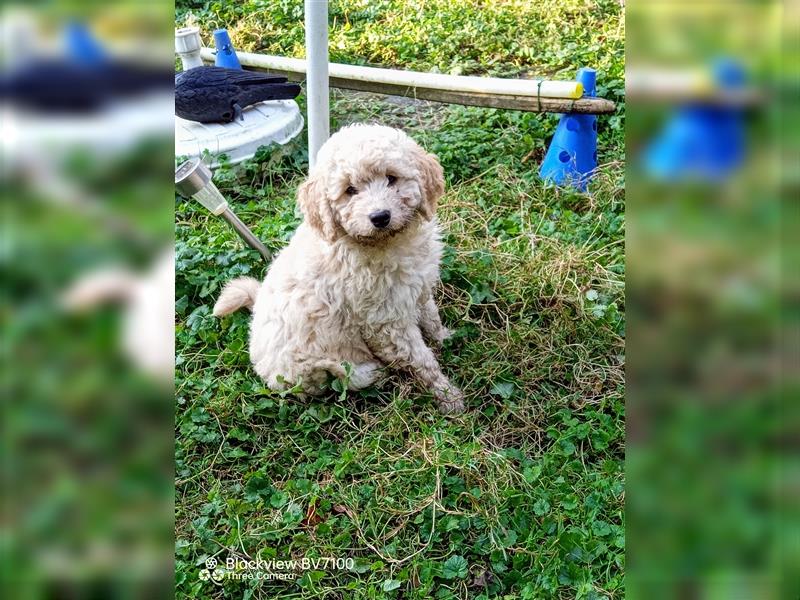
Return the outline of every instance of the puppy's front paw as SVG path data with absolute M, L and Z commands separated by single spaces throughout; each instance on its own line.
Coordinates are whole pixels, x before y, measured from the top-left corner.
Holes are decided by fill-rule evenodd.
M 465 405 L 463 399 L 463 393 L 459 389 L 451 385 L 446 388 L 435 391 L 435 394 L 440 412 L 451 415 L 463 413 L 465 409 Z
M 453 331 L 445 327 L 442 327 L 435 332 L 435 333 L 431 335 L 431 343 L 436 346 L 441 347 L 444 341 L 453 335 Z

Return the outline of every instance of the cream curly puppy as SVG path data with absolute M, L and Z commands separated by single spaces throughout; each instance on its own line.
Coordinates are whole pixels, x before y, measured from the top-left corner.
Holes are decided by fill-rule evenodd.
M 439 265 L 443 247 L 435 214 L 437 203 L 444 190 L 443 172 L 435 156 L 427 153 L 402 131 L 383 126 L 351 125 L 334 134 L 319 151 L 317 163 L 298 191 L 298 202 L 305 218 L 287 247 L 274 260 L 263 283 L 247 277 L 234 279 L 225 286 L 213 310 L 219 318 L 243 307 L 251 308 L 250 355 L 255 369 L 271 389 L 281 389 L 300 381 L 305 392 L 316 393 L 329 375 L 345 378 L 344 362 L 352 364 L 348 388 L 358 390 L 376 382 L 384 365 L 408 370 L 432 391 L 442 413 L 463 412 L 463 394 L 443 373 L 434 354 L 423 338 L 439 345 L 451 333 L 442 325 L 432 292 L 439 279 Z

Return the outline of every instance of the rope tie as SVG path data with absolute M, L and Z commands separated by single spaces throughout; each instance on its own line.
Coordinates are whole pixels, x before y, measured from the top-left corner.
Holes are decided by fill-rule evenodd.
M 541 87 L 544 81 L 540 79 L 538 82 L 537 87 L 537 110 L 538 112 L 542 112 L 541 100 Z

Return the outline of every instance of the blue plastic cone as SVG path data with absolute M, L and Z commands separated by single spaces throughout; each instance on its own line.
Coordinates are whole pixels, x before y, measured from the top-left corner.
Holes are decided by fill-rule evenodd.
M 84 66 L 91 67 L 106 63 L 108 59 L 107 53 L 98 41 L 94 38 L 86 25 L 78 22 L 70 22 L 65 26 L 64 33 L 66 51 L 66 55 L 77 63 Z
M 676 108 L 663 130 L 647 147 L 644 154 L 644 166 L 647 173 L 655 179 L 663 181 L 676 181 L 695 180 L 713 182 L 724 180 L 743 162 L 745 154 L 745 137 L 743 111 L 737 107 L 716 106 L 697 101 L 688 103 Z M 713 67 L 714 82 L 721 90 L 734 90 L 745 82 L 744 70 L 737 62 L 727 59 L 717 60 Z
M 216 29 L 213 34 L 216 50 L 216 54 L 215 65 L 219 67 L 233 68 L 242 69 L 234 48 L 232 44 L 228 33 L 226 29 Z
M 596 115 L 569 113 L 562 116 L 544 159 L 539 173 L 543 179 L 552 181 L 559 185 L 572 186 L 584 192 L 592 173 L 597 166 L 597 120 Z M 595 97 L 596 71 L 590 68 L 581 68 L 575 79 L 583 84 L 584 97 Z

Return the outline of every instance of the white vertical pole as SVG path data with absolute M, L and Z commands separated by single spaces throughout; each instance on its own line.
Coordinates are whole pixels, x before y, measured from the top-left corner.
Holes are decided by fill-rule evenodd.
M 307 63 L 307 91 L 308 137 L 308 151 L 310 167 L 315 165 L 317 152 L 328 138 L 330 133 L 329 114 L 328 42 L 328 5 L 327 0 L 305 0 L 305 27 Z

